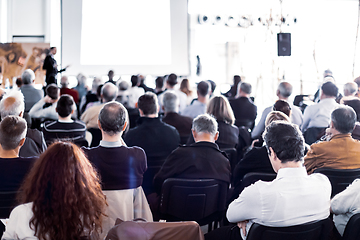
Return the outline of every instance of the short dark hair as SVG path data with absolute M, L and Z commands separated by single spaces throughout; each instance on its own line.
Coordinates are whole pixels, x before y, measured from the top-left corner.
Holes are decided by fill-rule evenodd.
M 297 162 L 302 160 L 304 156 L 305 147 L 304 140 L 303 136 L 297 125 L 289 123 L 282 121 L 274 121 L 269 125 L 267 126 L 263 134 L 263 137 L 266 144 L 267 149 L 272 148 L 278 158 L 284 163 L 291 161 Z
M 343 134 L 351 133 L 353 130 L 355 125 L 356 119 L 356 114 L 352 107 L 346 106 L 341 106 L 333 111 L 331 114 L 331 120 L 333 123 L 336 130 Z
M 360 99 L 352 99 L 354 100 L 350 100 L 344 101 L 344 104 L 353 108 L 356 113 L 357 117 L 357 120 L 359 123 L 360 119 Z
M 177 75 L 173 73 L 172 73 L 168 76 L 167 81 L 167 83 L 172 87 L 176 85 L 177 83 Z
M 338 94 L 338 88 L 334 83 L 330 82 L 328 82 L 324 83 L 321 87 L 321 89 L 324 94 L 328 96 L 336 97 Z
M 277 100 L 273 106 L 273 111 L 278 111 L 282 112 L 288 116 L 290 117 L 291 108 L 288 102 L 283 100 Z
M 56 100 L 54 99 L 58 99 L 59 95 L 59 90 L 58 86 L 54 83 L 50 84 L 46 87 L 46 95 L 48 95 L 51 99 Z
M 127 115 L 128 114 L 126 109 L 121 103 L 117 102 L 113 101 L 115 102 L 110 102 L 105 104 L 100 111 L 98 118 L 102 129 L 105 132 L 109 135 L 114 135 L 121 132 L 123 129 L 128 118 Z
M 207 81 L 202 81 L 198 83 L 197 87 L 197 91 L 199 94 L 200 95 L 204 97 L 208 94 L 209 94 L 210 87 L 210 83 Z
M 26 137 L 27 124 L 25 120 L 21 117 L 12 115 L 8 115 L 10 116 L 7 116 L 1 121 L 0 126 L 0 143 L 1 145 L 4 150 L 11 150 L 17 148 L 21 140 L 22 139 Z
M 150 92 L 148 92 L 143 95 L 139 97 L 138 102 L 138 108 L 142 111 L 144 115 L 154 114 L 157 113 L 158 109 L 157 108 L 157 97 L 154 93 Z
M 64 118 L 70 115 L 73 109 L 74 101 L 72 96 L 67 94 L 62 94 L 57 102 L 56 110 L 59 116 Z
M 157 88 L 161 88 L 159 89 L 163 88 L 164 84 L 164 80 L 163 77 L 157 77 L 155 81 L 156 87 Z
M 216 83 L 212 80 L 207 80 L 209 83 L 211 87 L 211 92 L 213 93 L 215 91 L 216 87 Z
M 241 77 L 238 75 L 234 75 L 233 80 L 234 86 L 237 86 L 241 81 Z
M 132 75 L 131 78 L 132 87 L 137 86 L 139 82 L 139 77 L 136 75 Z

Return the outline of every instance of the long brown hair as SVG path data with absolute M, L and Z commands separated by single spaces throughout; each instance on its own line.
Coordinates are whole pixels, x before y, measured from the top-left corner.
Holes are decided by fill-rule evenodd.
M 188 79 L 183 79 L 181 83 L 180 84 L 180 91 L 184 92 L 187 96 L 191 95 L 192 93 L 191 86 L 190 88 L 190 83 Z
M 98 177 L 96 172 L 81 150 L 75 144 L 68 142 L 55 142 L 43 153 L 35 163 L 29 174 L 22 185 L 19 199 L 21 203 L 33 202 L 32 210 L 33 216 L 30 221 L 30 226 L 35 232 L 35 236 L 41 240 L 50 239 L 78 239 L 85 236 L 89 237 L 91 235 L 96 237 L 101 230 L 102 217 L 106 203 L 105 197 L 102 192 Z
M 235 120 L 234 114 L 228 100 L 224 97 L 220 95 L 221 96 L 215 96 L 211 98 L 207 106 L 207 113 L 213 116 L 219 121 L 223 121 L 229 124 L 234 124 Z

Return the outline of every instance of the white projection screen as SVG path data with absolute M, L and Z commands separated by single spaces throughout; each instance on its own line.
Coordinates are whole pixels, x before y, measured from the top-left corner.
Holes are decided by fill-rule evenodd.
M 82 72 L 89 76 L 104 75 L 112 68 L 119 75 L 139 74 L 164 75 L 174 72 L 179 75 L 189 75 L 188 40 L 188 23 L 187 0 L 100 0 L 62 0 L 62 66 L 71 65 L 67 70 L 67 75 L 75 75 Z

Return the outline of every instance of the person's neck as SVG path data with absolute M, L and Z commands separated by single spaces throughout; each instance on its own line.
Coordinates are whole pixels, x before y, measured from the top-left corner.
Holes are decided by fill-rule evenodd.
M 287 102 L 288 102 L 288 98 L 286 97 L 284 97 L 280 95 L 278 97 L 279 100 L 283 100 Z
M 106 134 L 103 130 L 102 133 L 102 139 L 103 141 L 112 142 L 116 142 L 121 141 L 122 137 L 121 139 L 122 135 L 122 132 L 112 135 Z
M 69 116 L 65 117 L 58 116 L 59 121 L 71 121 L 72 120 L 71 117 L 71 113 Z
M 333 96 L 323 95 L 320 97 L 320 100 L 327 99 L 334 99 L 335 101 L 336 97 Z
M 15 158 L 19 157 L 19 152 L 20 148 L 18 146 L 17 148 L 9 150 L 5 150 L 2 148 L 0 148 L 0 157 L 3 158 Z
M 208 102 L 208 95 L 204 97 L 205 96 L 198 95 L 198 101 L 205 104 Z
M 213 137 L 212 135 L 208 133 L 202 132 L 203 133 L 198 133 L 195 135 L 193 135 L 195 142 L 208 142 L 215 143 L 214 135 Z
M 279 169 L 286 168 L 299 168 L 303 166 L 303 161 L 287 161 L 289 162 L 281 163 L 281 164 Z
M 146 115 L 140 114 L 140 117 L 153 118 L 157 118 L 158 116 L 157 112 L 156 114 L 150 114 Z
M 242 97 L 244 97 L 249 98 L 250 96 L 251 95 L 241 92 L 239 94 L 239 98 Z

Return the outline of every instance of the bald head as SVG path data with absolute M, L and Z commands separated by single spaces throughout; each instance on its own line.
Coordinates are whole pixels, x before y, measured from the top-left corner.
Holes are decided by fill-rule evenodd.
M 278 87 L 277 94 L 280 97 L 284 98 L 288 98 L 292 93 L 292 85 L 290 83 L 286 82 L 281 82 Z
M 101 90 L 101 96 L 103 100 L 104 104 L 105 103 L 115 100 L 115 97 L 116 99 L 118 93 L 118 89 L 114 84 L 110 83 L 105 83 L 107 84 L 104 84 Z
M 24 98 L 23 94 L 19 91 L 10 91 L 10 92 L 6 94 L 0 102 L 0 108 L 1 118 L 3 119 L 7 116 L 11 115 L 20 116 L 24 111 Z
M 61 83 L 62 88 L 68 88 L 69 83 L 68 78 L 67 76 L 63 76 L 61 79 L 60 85 Z

